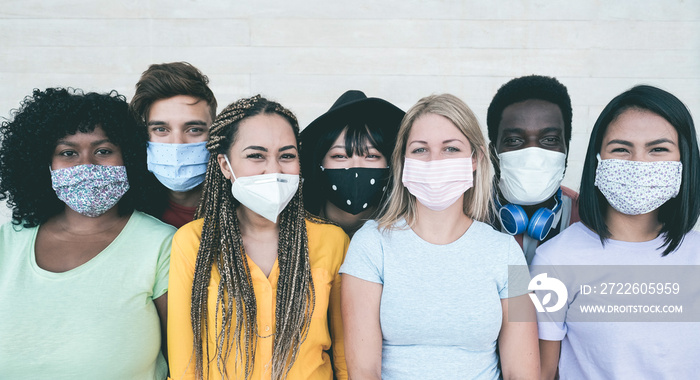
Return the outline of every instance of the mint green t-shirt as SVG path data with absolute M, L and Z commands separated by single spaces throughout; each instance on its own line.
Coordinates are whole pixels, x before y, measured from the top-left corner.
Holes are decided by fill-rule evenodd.
M 38 227 L 24 228 L 8 223 L 0 226 L 0 379 L 131 379 L 166 379 L 167 366 L 160 351 L 161 339 L 159 318 L 153 300 L 167 292 L 170 249 L 174 228 L 140 212 L 134 212 L 122 231 L 110 245 L 88 262 L 70 271 L 58 273 L 43 270 L 35 262 L 35 243 Z

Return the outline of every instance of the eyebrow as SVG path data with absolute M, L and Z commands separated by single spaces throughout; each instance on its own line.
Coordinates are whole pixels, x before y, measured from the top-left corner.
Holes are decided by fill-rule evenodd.
M 538 132 L 542 134 L 554 132 L 563 132 L 563 129 L 559 127 L 545 127 Z M 525 129 L 519 128 L 506 128 L 502 130 L 502 134 L 515 133 L 525 133 Z
M 524 133 L 525 131 L 524 129 L 520 128 L 506 128 L 502 130 L 502 134 L 515 133 Z
M 192 125 L 202 126 L 206 127 L 207 125 L 208 124 L 204 121 L 200 120 L 193 120 L 185 122 L 187 123 L 184 124 L 189 126 Z M 147 123 L 147 126 L 160 125 L 165 125 L 169 124 L 164 121 L 156 120 L 152 120 Z
M 633 144 L 631 142 L 624 140 L 615 139 L 608 142 L 606 145 L 607 146 L 614 144 L 618 144 L 627 146 L 632 147 L 633 147 Z
M 651 146 L 656 145 L 664 143 L 669 143 L 673 145 L 677 145 L 674 142 L 666 138 L 661 138 L 647 143 L 644 145 L 648 147 Z
M 555 132 L 564 132 L 564 130 L 562 128 L 558 127 L 545 127 L 547 128 L 543 128 L 540 132 L 540 134 L 543 134 Z
M 65 145 L 73 147 L 76 147 L 80 145 L 77 143 L 61 139 L 57 141 L 57 145 Z M 90 143 L 91 146 L 95 146 L 100 145 L 106 143 L 115 144 L 108 139 L 103 139 Z
M 252 150 L 256 150 L 266 152 L 268 152 L 268 149 L 264 147 L 260 146 L 249 146 L 243 149 L 244 151 L 249 149 Z M 289 145 L 281 148 L 277 151 L 284 151 L 292 149 L 297 149 L 297 147 L 293 145 Z
M 243 151 L 248 150 L 257 150 L 265 152 L 269 152 L 268 151 L 266 148 L 259 146 L 249 146 L 245 148 L 244 147 Z
M 644 145 L 647 147 L 664 143 L 669 143 L 673 145 L 677 145 L 674 142 L 666 138 L 663 138 L 648 142 Z M 629 141 L 616 139 L 617 140 L 612 140 L 605 145 L 618 144 L 633 147 L 634 144 L 630 142 Z
M 459 142 L 464 144 L 464 142 L 458 139 L 450 139 L 442 141 L 442 144 L 445 144 L 453 142 Z M 407 145 L 410 145 L 416 143 L 425 144 L 429 144 L 425 141 L 420 140 L 416 140 L 411 142 Z

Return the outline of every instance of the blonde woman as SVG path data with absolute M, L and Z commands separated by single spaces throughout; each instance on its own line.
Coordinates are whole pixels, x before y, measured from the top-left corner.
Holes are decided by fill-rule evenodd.
M 349 374 L 354 379 L 499 379 L 534 379 L 539 377 L 537 330 L 535 322 L 508 322 L 509 302 L 529 304 L 528 295 L 508 291 L 508 265 L 526 265 L 523 253 L 513 238 L 495 231 L 487 223 L 491 210 L 491 166 L 484 137 L 471 110 L 455 96 L 445 94 L 423 98 L 407 112 L 399 131 L 392 161 L 394 179 L 389 200 L 378 221 L 369 221 L 354 236 L 341 271 L 343 275 L 342 308 L 346 339 L 345 344 Z M 530 304 L 525 308 L 534 321 L 534 310 Z
M 173 379 L 312 379 L 322 380 L 347 379 L 343 349 L 339 296 L 340 278 L 338 271 L 348 244 L 348 238 L 341 228 L 306 218 L 299 186 L 298 125 L 294 115 L 277 103 L 256 96 L 232 103 L 218 115 L 211 128 L 207 145 L 210 155 L 203 191 L 203 198 L 197 213 L 198 219 L 182 227 L 174 237 L 170 272 L 169 335 L 170 374 Z

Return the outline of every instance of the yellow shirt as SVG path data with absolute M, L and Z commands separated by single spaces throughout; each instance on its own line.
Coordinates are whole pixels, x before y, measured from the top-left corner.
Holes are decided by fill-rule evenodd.
M 348 379 L 344 354 L 342 324 L 340 308 L 340 276 L 338 272 L 349 243 L 349 238 L 339 227 L 306 221 L 310 265 L 316 300 L 308 335 L 299 350 L 298 356 L 287 377 L 291 379 L 329 380 L 335 378 Z M 194 379 L 194 368 L 193 335 L 190 315 L 191 307 L 191 292 L 196 258 L 201 238 L 203 218 L 187 224 L 177 231 L 173 239 L 168 296 L 168 351 L 171 380 Z M 279 268 L 276 260 L 268 278 L 248 256 L 248 262 L 257 303 L 257 317 L 259 336 L 257 342 L 252 379 L 269 380 L 275 325 L 276 292 L 279 273 Z M 210 358 L 214 359 L 216 351 L 214 320 L 213 315 L 215 308 L 220 275 L 214 266 L 208 291 L 209 329 L 208 339 Z M 241 363 L 235 367 L 232 358 L 226 367 L 232 379 L 242 379 Z M 209 367 L 209 379 L 215 380 L 222 378 L 213 361 Z M 332 351 L 333 359 L 329 357 L 328 350 Z M 230 359 L 236 355 L 232 349 Z M 206 359 L 207 347 L 203 347 Z

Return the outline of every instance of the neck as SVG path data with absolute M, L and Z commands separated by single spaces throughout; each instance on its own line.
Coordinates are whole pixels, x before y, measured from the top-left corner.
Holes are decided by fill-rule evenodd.
M 77 212 L 66 206 L 63 212 L 49 219 L 46 224 L 54 224 L 65 232 L 77 235 L 87 235 L 98 234 L 111 229 L 130 217 L 130 215 L 121 216 L 119 215 L 117 206 L 113 207 L 103 214 L 97 217 L 88 217 Z
M 372 207 L 356 215 L 351 214 L 342 210 L 330 202 L 325 202 L 325 205 L 321 209 L 321 216 L 338 224 L 345 232 L 348 236 L 352 237 L 355 232 L 365 223 L 365 221 L 371 218 L 376 210 L 376 207 Z
M 274 223 L 251 210 L 243 205 L 239 205 L 236 210 L 237 216 L 239 220 L 239 226 L 242 236 L 268 236 L 271 234 L 278 237 L 279 231 L 279 227 L 278 223 Z
M 662 225 L 658 220 L 658 209 L 649 213 L 640 215 L 628 215 L 621 213 L 610 206 L 608 206 L 606 218 L 606 224 L 611 235 L 611 239 L 629 242 L 641 242 L 653 240 L 659 235 Z
M 202 183 L 193 189 L 185 192 L 168 191 L 170 201 L 182 206 L 187 207 L 197 207 L 200 201 L 202 192 Z
M 461 237 L 471 225 L 474 220 L 465 214 L 462 207 L 464 195 L 454 203 L 446 209 L 441 211 L 435 211 L 426 207 L 418 201 L 416 203 L 416 215 L 414 223 L 411 227 L 416 234 L 424 240 L 433 244 L 448 244 L 455 241 Z

